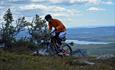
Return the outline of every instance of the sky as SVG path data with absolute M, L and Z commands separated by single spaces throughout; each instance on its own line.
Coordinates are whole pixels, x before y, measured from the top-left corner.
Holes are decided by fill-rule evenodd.
M 109 26 L 115 26 L 115 0 L 0 0 L 0 20 L 1 22 L 3 18 L 2 18 L 5 12 L 8 8 L 10 8 L 13 14 L 15 20 L 16 19 L 20 17 L 25 16 L 28 21 L 30 21 L 37 13 L 40 17 L 44 18 L 45 15 L 50 14 L 54 17 L 52 18 L 60 19 L 58 20 L 62 21 L 67 28 L 71 28 L 84 27 L 92 27 Z

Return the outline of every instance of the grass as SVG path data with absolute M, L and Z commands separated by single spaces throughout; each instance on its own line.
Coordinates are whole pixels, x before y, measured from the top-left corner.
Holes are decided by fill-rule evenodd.
M 77 63 L 79 60 L 79 59 L 71 57 L 66 57 L 62 58 L 57 56 L 33 56 L 29 54 L 19 54 L 12 52 L 5 51 L 0 49 L 0 70 L 115 70 L 115 69 L 114 65 L 115 66 L 114 62 L 115 64 L 115 59 L 101 60 L 97 60 L 94 58 L 90 57 L 87 59 L 96 63 L 95 65 L 85 65 Z

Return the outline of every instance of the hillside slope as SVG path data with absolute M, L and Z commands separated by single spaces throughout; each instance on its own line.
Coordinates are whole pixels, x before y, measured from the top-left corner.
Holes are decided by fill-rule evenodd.
M 55 56 L 56 57 L 51 56 L 53 57 L 45 56 L 33 56 L 25 54 L 19 54 L 8 52 L 1 50 L 0 51 L 0 70 L 115 70 L 115 69 L 114 65 L 115 66 L 114 62 L 115 64 L 115 59 L 113 58 L 114 59 L 100 60 L 96 60 L 95 58 L 89 57 L 88 58 L 89 61 L 95 62 L 95 64 L 93 65 L 86 65 L 77 63 L 78 60 L 79 62 L 79 59 L 70 57 L 66 57 L 62 58 Z

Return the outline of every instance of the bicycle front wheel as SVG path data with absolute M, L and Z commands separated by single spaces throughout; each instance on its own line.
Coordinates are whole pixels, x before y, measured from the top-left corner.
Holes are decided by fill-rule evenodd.
M 63 46 L 62 47 L 64 54 L 65 52 L 65 56 L 67 54 L 71 56 L 72 54 L 72 49 L 70 45 L 66 43 L 65 43 L 61 45 Z

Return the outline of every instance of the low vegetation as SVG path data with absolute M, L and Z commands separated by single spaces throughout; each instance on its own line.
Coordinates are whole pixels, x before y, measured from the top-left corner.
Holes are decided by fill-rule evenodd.
M 115 58 L 113 58 L 105 60 L 96 60 L 95 57 L 92 57 L 84 58 L 95 63 L 94 65 L 90 65 L 79 63 L 80 60 L 82 60 L 82 58 L 80 59 L 81 58 L 70 57 L 66 57 L 62 58 L 58 56 L 51 56 L 53 57 L 49 56 L 32 56 L 30 53 L 26 54 L 22 53 L 24 54 L 18 54 L 14 52 L 5 51 L 1 49 L 0 50 L 0 70 L 115 70 L 115 66 L 114 68 L 115 64 L 114 64 L 115 62 Z

